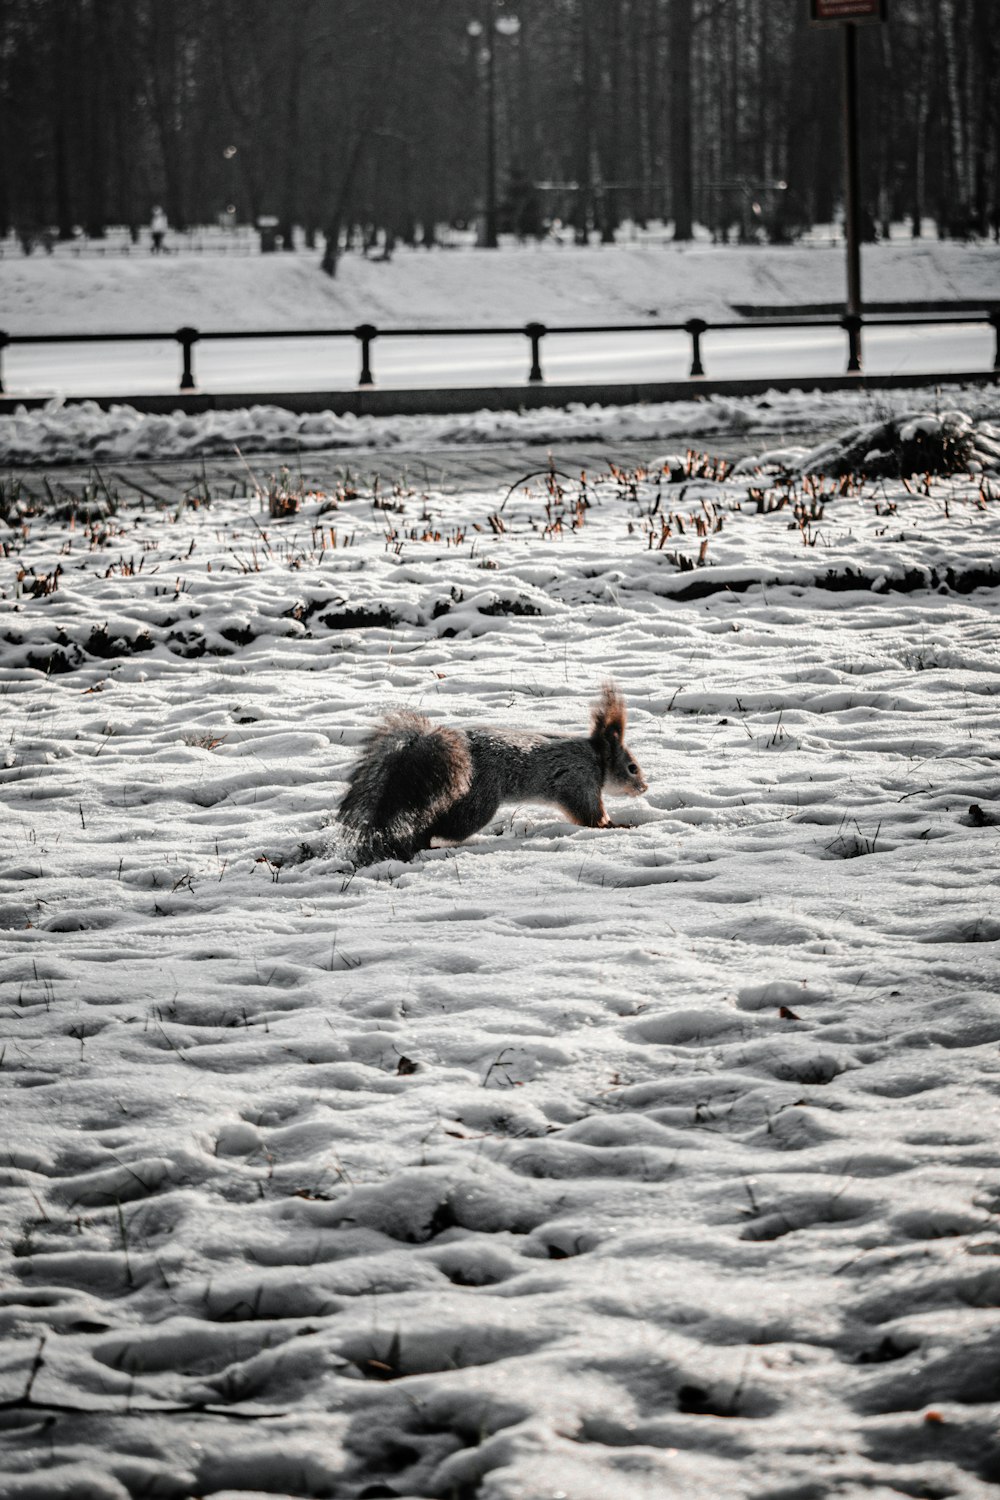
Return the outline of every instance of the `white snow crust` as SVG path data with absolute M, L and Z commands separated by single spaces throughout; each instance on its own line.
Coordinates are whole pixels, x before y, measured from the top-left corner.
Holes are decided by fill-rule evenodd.
M 726 468 L 688 455 L 664 458 L 670 431 L 587 410 L 565 432 L 649 435 L 651 466 L 444 491 L 331 477 L 300 497 L 290 476 L 257 477 L 293 514 L 275 520 L 252 487 L 181 467 L 163 504 L 96 477 L 83 496 L 54 481 L 47 515 L 11 512 L 0 559 L 5 841 L 0 871 L 0 1196 L 0 1495 L 10 1500 L 399 1495 L 511 1500 L 817 1500 L 821 1497 L 989 1496 L 1000 1482 L 1000 1174 L 995 1143 L 1000 1031 L 1000 669 L 996 475 L 857 482 L 802 475 L 805 448 Z M 439 720 L 585 732 L 590 695 L 607 674 L 622 686 L 648 795 L 610 806 L 623 827 L 592 831 L 518 804 L 463 846 L 356 871 L 330 819 L 356 748 L 381 712 L 405 705 Z M 72 407 L 4 426 L 7 457 L 137 455 L 152 429 L 127 414 Z M 198 454 L 198 418 L 154 419 L 162 453 Z

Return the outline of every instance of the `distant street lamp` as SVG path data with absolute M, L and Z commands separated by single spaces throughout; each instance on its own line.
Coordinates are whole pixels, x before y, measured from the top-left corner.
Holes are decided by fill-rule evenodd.
M 235 200 L 234 179 L 235 168 L 234 160 L 239 149 L 234 145 L 230 144 L 223 148 L 222 155 L 223 159 L 227 164 L 224 174 L 225 184 L 229 194 Z M 226 204 L 226 213 L 234 223 L 236 212 L 236 203 L 231 201 Z
M 486 65 L 487 92 L 486 105 L 486 188 L 485 231 L 482 243 L 484 248 L 498 248 L 498 238 L 496 131 L 496 88 L 494 34 L 509 37 L 517 35 L 521 27 L 518 16 L 508 13 L 496 15 L 496 0 L 486 0 L 486 25 L 475 19 L 468 21 L 467 33 L 474 41 L 485 35 L 487 39 L 479 55 Z

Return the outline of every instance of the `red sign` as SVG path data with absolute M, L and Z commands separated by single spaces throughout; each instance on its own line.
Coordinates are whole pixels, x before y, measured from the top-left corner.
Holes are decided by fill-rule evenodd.
M 839 22 L 877 22 L 886 20 L 886 0 L 811 0 L 811 19 L 814 24 L 827 24 Z

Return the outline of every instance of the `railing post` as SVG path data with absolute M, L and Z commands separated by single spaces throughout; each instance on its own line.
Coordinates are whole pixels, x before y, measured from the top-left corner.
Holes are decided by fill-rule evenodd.
M 996 338 L 994 356 L 993 367 L 994 371 L 1000 372 L 1000 310 L 993 310 L 989 315 L 989 321 L 994 329 Z
M 377 327 L 368 323 L 357 326 L 354 330 L 354 334 L 361 344 L 361 370 L 358 384 L 362 387 L 374 385 L 374 381 L 370 361 L 371 344 L 377 335 Z
M 181 391 L 195 390 L 196 386 L 193 370 L 193 347 L 200 337 L 197 330 L 191 327 L 182 327 L 176 331 L 175 337 L 182 347 L 183 365 L 180 387 Z
M 841 323 L 847 332 L 849 345 L 849 358 L 847 368 L 848 373 L 860 372 L 862 368 L 861 332 L 862 324 L 862 318 L 860 314 L 848 313 L 842 318 Z
M 704 320 L 697 318 L 691 318 L 684 325 L 692 340 L 692 360 L 690 372 L 692 377 L 705 375 L 701 357 L 701 348 L 700 344 L 701 336 L 706 330 L 708 326 Z
M 531 343 L 531 365 L 528 377 L 529 383 L 541 383 L 544 379 L 540 364 L 540 341 L 547 331 L 545 325 L 538 322 L 530 322 L 525 327 L 524 331 Z
M 3 393 L 4 387 L 2 376 L 2 351 L 10 342 L 10 336 L 6 331 L 0 330 L 0 393 Z

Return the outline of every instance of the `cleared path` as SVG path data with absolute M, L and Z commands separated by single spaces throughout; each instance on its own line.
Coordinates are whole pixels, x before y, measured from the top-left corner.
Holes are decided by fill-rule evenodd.
M 505 490 L 525 476 L 542 472 L 551 464 L 561 473 L 575 478 L 583 471 L 592 477 L 607 471 L 610 463 L 626 468 L 642 466 L 668 453 L 685 453 L 688 449 L 730 460 L 790 443 L 813 446 L 833 435 L 837 428 L 819 428 L 784 438 L 778 433 L 748 435 L 740 432 L 640 441 L 609 438 L 607 442 L 530 443 L 433 448 L 412 452 L 337 449 L 304 453 L 252 453 L 244 464 L 235 452 L 229 457 L 172 459 L 101 464 L 101 477 L 122 497 L 173 504 L 187 492 L 204 494 L 204 487 L 242 485 L 255 479 L 262 484 L 283 468 L 291 468 L 293 486 L 300 478 L 303 489 L 327 489 L 347 476 L 367 487 L 378 475 L 383 485 L 399 480 L 419 490 Z M 61 498 L 94 480 L 94 464 L 80 464 L 25 467 L 12 466 L 4 472 L 19 481 L 27 493 L 44 504 L 49 498 L 46 480 L 50 475 Z
M 8 396 L 51 394 L 85 396 L 119 392 L 168 395 L 179 390 L 180 349 L 172 340 L 147 343 L 11 346 L 3 352 L 4 380 Z M 204 392 L 352 390 L 357 386 L 360 350 L 353 339 L 282 338 L 201 342 L 194 351 L 198 388 Z M 527 379 L 529 342 L 522 336 L 442 337 L 438 339 L 379 338 L 373 346 L 373 372 L 378 386 L 400 389 L 518 385 Z M 649 332 L 584 336 L 549 333 L 542 342 L 542 369 L 549 384 L 602 384 L 682 380 L 690 369 L 690 340 L 683 334 Z M 766 329 L 752 328 L 705 333 L 701 344 L 706 375 L 714 380 L 838 376 L 846 370 L 846 335 L 838 329 Z M 864 373 L 888 377 L 937 370 L 943 375 L 992 368 L 994 335 L 990 327 L 958 324 L 929 327 L 881 327 L 864 330 Z

